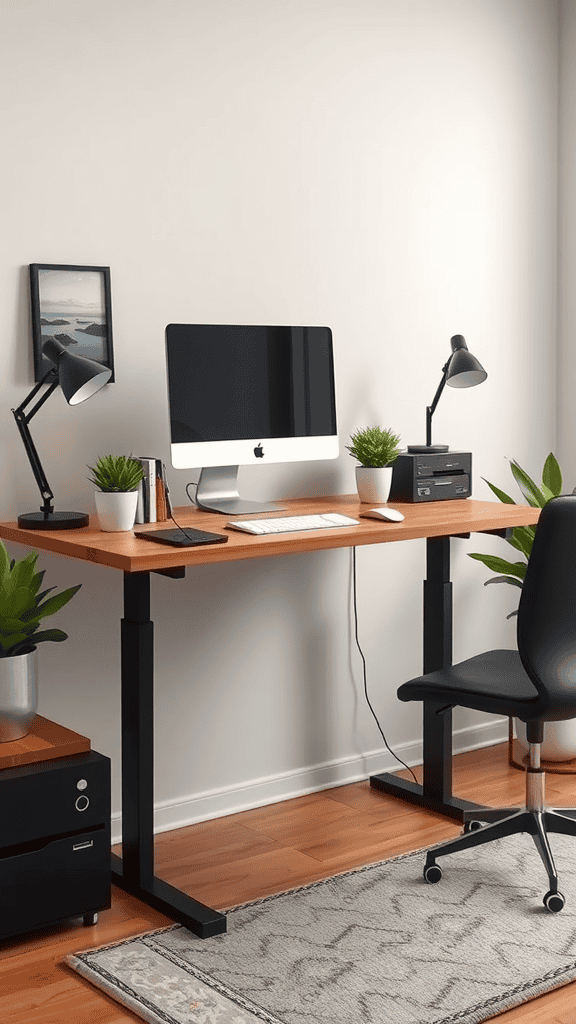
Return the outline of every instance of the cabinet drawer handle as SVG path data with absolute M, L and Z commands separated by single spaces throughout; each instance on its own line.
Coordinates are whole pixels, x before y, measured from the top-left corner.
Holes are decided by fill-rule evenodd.
M 93 840 L 85 841 L 85 842 L 73 845 L 73 851 L 83 850 L 94 846 Z

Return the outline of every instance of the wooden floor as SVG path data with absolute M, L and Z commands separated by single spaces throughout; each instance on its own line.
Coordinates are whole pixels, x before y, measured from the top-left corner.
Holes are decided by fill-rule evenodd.
M 366 781 L 161 834 L 156 841 L 157 873 L 166 880 L 190 892 L 203 903 L 222 909 L 274 892 L 285 890 L 350 868 L 434 843 L 459 833 L 459 825 L 371 789 Z M 96 926 L 85 929 L 79 921 L 0 944 L 0 1024 L 124 1024 L 140 1020 L 73 973 L 60 962 L 69 953 L 115 941 L 171 923 L 170 919 L 114 888 L 112 908 L 102 913 Z M 524 774 L 508 765 L 506 744 L 454 757 L 454 793 L 464 798 L 494 806 L 522 803 L 524 794 Z M 498 1016 L 499 1024 L 576 1024 L 576 982 Z M 576 807 L 576 775 L 546 775 L 547 803 Z

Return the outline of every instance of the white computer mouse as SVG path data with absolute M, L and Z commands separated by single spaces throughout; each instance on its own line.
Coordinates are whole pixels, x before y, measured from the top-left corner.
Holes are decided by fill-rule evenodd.
M 360 513 L 361 516 L 385 520 L 393 522 L 399 522 L 405 519 L 403 514 L 395 508 L 389 507 L 377 507 Z

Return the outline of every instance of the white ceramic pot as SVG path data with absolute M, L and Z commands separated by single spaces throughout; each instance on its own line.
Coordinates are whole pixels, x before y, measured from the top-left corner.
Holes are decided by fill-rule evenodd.
M 387 502 L 390 492 L 392 477 L 392 467 L 390 466 L 376 468 L 370 467 L 357 466 L 355 471 L 358 495 L 361 503 L 375 504 Z
M 542 761 L 564 762 L 576 759 L 576 719 L 547 722 L 544 725 L 544 738 L 541 750 L 541 757 Z M 527 754 L 529 747 L 526 738 L 526 725 L 518 719 L 514 719 L 515 730 L 519 748 L 523 755 Z
M 26 736 L 37 713 L 38 699 L 38 676 L 37 649 L 35 646 L 29 653 L 0 658 L 0 742 L 10 742 Z
M 95 491 L 95 503 L 101 531 L 114 532 L 129 531 L 133 528 L 135 521 L 138 496 L 138 490 L 126 492 L 109 492 Z

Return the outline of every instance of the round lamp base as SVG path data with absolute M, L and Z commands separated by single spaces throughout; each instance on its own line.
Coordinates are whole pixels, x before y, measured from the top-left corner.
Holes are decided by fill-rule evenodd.
M 25 514 L 18 516 L 18 527 L 31 530 L 63 530 L 87 527 L 89 524 L 89 516 L 84 513 L 64 511 L 62 512 L 54 512 L 46 514 L 42 512 L 36 512 Z
M 431 454 L 448 452 L 449 448 L 447 445 L 429 445 L 431 446 L 423 445 L 407 445 L 407 452 L 413 454 Z

